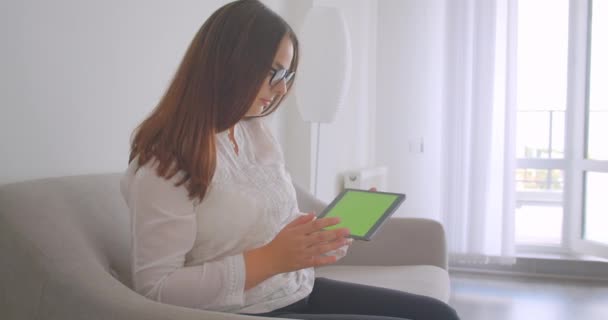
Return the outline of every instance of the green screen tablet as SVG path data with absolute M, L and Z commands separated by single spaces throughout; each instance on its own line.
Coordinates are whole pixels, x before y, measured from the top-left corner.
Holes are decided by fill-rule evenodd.
M 351 233 L 350 237 L 356 239 L 369 241 L 387 218 L 389 218 L 405 199 L 405 194 L 359 190 L 355 189 L 345 189 L 342 193 L 337 196 L 322 212 L 318 217 L 340 217 L 340 224 L 326 228 L 327 230 L 344 227 L 349 228 Z

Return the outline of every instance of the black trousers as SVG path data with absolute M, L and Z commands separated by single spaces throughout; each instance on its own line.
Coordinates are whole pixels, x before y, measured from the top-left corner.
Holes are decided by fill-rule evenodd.
M 325 278 L 316 278 L 312 292 L 308 297 L 288 306 L 268 313 L 254 314 L 258 316 L 275 317 L 309 320 L 361 320 L 365 319 L 374 320 L 404 319 L 415 320 L 459 320 L 458 316 L 454 309 L 440 300 L 424 296 L 383 288 L 338 281 Z

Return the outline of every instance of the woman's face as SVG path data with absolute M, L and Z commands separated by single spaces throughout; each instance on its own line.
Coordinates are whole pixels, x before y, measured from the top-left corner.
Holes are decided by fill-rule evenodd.
M 272 69 L 268 70 L 268 74 L 250 109 L 246 114 L 246 116 L 256 116 L 262 114 L 265 108 L 271 105 L 274 100 L 279 98 L 286 93 L 287 88 L 287 84 L 285 79 L 282 80 L 272 86 L 271 87 L 270 80 L 275 72 L 284 69 L 290 70 L 294 52 L 292 43 L 288 36 L 284 36 L 276 53 L 273 62 Z

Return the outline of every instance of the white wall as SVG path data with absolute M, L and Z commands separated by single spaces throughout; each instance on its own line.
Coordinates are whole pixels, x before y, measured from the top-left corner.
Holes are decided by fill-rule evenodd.
M 2 0 L 0 37 L 2 43 L 0 71 L 0 184 L 41 177 L 117 171 L 123 171 L 128 160 L 129 138 L 132 130 L 155 106 L 173 75 L 190 41 L 205 19 L 228 0 L 183 0 L 178 3 L 161 0 L 148 1 L 38 0 Z M 280 9 L 282 1 L 268 0 L 270 7 Z
M 154 107 L 163 93 L 192 37 L 209 14 L 228 0 L 203 1 L 185 0 L 178 5 L 163 0 L 145 1 L 93 0 L 22 1 L 2 2 L 0 35 L 2 39 L 0 85 L 0 184 L 40 177 L 118 171 L 125 169 L 129 148 L 128 139 L 133 129 Z M 352 79 L 347 102 L 333 123 L 322 125 L 318 192 L 321 198 L 327 201 L 340 191 L 343 171 L 377 165 L 388 164 L 390 172 L 389 189 L 408 193 L 408 199 L 399 214 L 436 216 L 438 210 L 439 134 L 438 122 L 442 97 L 441 89 L 444 0 L 322 0 L 342 8 L 350 28 L 353 51 Z M 272 123 L 284 148 L 287 164 L 295 181 L 305 186 L 310 186 L 313 138 L 310 124 L 301 121 L 292 95 L 274 117 Z M 267 4 L 281 14 L 297 31 L 312 1 L 266 0 Z M 408 154 L 404 140 L 425 138 L 425 154 Z
M 441 146 L 441 122 L 443 105 L 445 26 L 445 0 L 383 0 L 378 2 L 378 56 L 376 128 L 376 162 L 387 165 L 389 170 L 388 190 L 406 193 L 407 199 L 396 214 L 403 216 L 422 216 L 439 219 Z M 424 151 L 420 153 L 420 142 L 422 138 Z

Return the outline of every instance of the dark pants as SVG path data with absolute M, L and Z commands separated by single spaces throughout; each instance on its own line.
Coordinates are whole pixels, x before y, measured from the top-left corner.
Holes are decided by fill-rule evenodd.
M 405 319 L 416 320 L 459 320 L 458 315 L 452 308 L 443 302 L 433 298 L 389 289 L 351 283 L 322 278 L 316 278 L 312 292 L 308 297 L 286 307 L 268 313 L 254 314 L 260 316 L 275 317 L 310 320 L 361 320 L 365 319 L 374 320 Z

